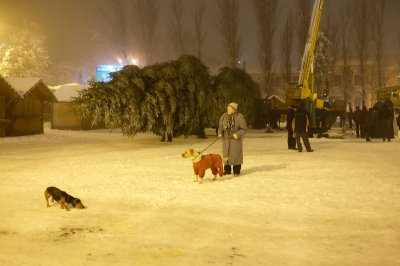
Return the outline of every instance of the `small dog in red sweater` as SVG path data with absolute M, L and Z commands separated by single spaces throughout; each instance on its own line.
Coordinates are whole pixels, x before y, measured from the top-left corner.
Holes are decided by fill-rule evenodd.
M 214 181 L 217 177 L 217 174 L 219 174 L 218 180 L 221 180 L 223 173 L 223 168 L 222 159 L 219 154 L 211 154 L 203 155 L 196 151 L 192 149 L 187 149 L 182 155 L 183 158 L 188 158 L 192 159 L 194 172 L 196 176 L 194 182 L 203 183 L 203 178 L 207 169 L 211 169 L 214 176 Z

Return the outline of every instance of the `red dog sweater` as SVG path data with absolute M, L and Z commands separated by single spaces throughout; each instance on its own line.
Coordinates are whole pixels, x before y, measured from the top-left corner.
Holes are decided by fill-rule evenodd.
M 223 175 L 223 168 L 222 159 L 220 155 L 218 154 L 209 154 L 207 155 L 202 155 L 201 161 L 197 162 L 193 162 L 193 167 L 195 174 L 202 178 L 203 178 L 207 169 L 211 169 L 214 176 L 218 173 L 221 178 Z

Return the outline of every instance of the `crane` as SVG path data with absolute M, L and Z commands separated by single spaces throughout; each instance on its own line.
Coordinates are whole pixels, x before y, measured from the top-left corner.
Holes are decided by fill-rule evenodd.
M 302 59 L 300 72 L 299 79 L 295 87 L 289 88 L 286 93 L 286 98 L 288 103 L 292 104 L 295 102 L 300 100 L 304 102 L 306 109 L 310 114 L 311 119 L 310 124 L 311 128 L 315 128 L 315 113 L 314 106 L 313 69 L 313 63 L 315 47 L 316 45 L 321 17 L 324 3 L 324 0 L 315 0 L 312 13 L 311 20 L 304 52 Z M 319 106 L 322 103 L 319 101 L 317 105 Z

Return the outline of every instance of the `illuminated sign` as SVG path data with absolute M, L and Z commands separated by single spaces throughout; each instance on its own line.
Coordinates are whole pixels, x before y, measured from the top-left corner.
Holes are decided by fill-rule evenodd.
M 98 65 L 96 69 L 96 81 L 100 81 L 107 82 L 111 80 L 111 78 L 109 74 L 112 72 L 115 72 L 120 70 L 124 67 L 120 65 Z

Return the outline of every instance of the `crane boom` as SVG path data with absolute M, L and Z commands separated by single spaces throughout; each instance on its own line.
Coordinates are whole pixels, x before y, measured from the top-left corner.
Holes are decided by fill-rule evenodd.
M 298 86 L 301 90 L 300 95 L 300 99 L 311 98 L 313 93 L 312 82 L 310 82 L 310 74 L 312 71 L 313 60 L 314 56 L 314 52 L 318 36 L 320 22 L 324 1 L 325 0 L 315 0 L 312 14 L 311 21 L 308 33 L 307 40 L 302 60 L 301 68 L 298 82 Z
M 324 0 L 314 0 L 314 2 L 312 14 L 304 52 L 302 59 L 300 72 L 298 82 L 290 83 L 290 87 L 286 91 L 286 103 L 290 106 L 298 106 L 301 101 L 310 115 L 310 127 L 312 131 L 317 129 L 316 120 L 316 110 L 314 106 L 313 71 L 313 67 L 314 51 L 317 43 L 319 27 L 324 3 Z M 318 108 L 322 108 L 323 104 L 323 100 L 317 98 L 315 106 Z

